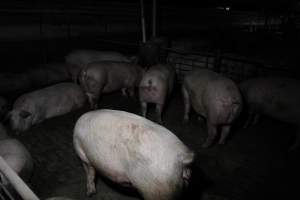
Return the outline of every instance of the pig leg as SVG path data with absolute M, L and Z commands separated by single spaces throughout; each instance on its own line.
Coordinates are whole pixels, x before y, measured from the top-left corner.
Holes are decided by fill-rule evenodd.
M 207 122 L 208 135 L 206 140 L 204 144 L 202 144 L 202 148 L 208 148 L 211 144 L 212 146 L 212 144 L 216 137 L 217 133 L 217 125 L 215 125 L 209 122 L 209 119 Z
M 217 143 L 221 144 L 225 144 L 225 142 L 229 134 L 231 127 L 231 125 L 225 125 L 223 126 L 222 127 L 221 136 L 219 142 Z
M 76 151 L 78 155 L 82 161 L 85 173 L 86 173 L 87 181 L 87 186 L 86 184 L 87 190 L 87 196 L 89 196 L 95 193 L 96 193 L 95 178 L 96 173 L 95 169 L 91 166 L 90 162 L 87 158 L 85 153 L 81 147 L 78 140 L 76 139 L 74 139 L 74 146 Z
M 184 117 L 183 121 L 186 122 L 189 120 L 190 104 L 190 98 L 188 92 L 184 86 L 182 88 L 183 99 L 184 101 Z
M 84 169 L 86 173 L 87 179 L 87 196 L 91 196 L 92 194 L 96 193 L 95 180 L 95 175 L 96 173 L 94 168 L 89 164 L 83 162 Z
M 146 117 L 147 107 L 147 103 L 143 101 L 141 101 L 141 106 L 142 116 L 145 117 Z
M 161 115 L 162 115 L 163 104 L 156 104 L 156 110 L 158 122 L 160 124 L 162 124 L 162 119 Z

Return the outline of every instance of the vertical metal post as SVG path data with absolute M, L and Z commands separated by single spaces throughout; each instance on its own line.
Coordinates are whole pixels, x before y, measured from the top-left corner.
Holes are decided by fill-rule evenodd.
M 155 38 L 156 36 L 156 24 L 157 16 L 156 18 L 157 12 L 157 1 L 155 0 L 153 0 L 152 15 L 152 37 Z
M 144 44 L 146 41 L 146 32 L 145 21 L 144 6 L 144 0 L 142 0 L 140 1 L 141 7 L 141 17 L 142 33 L 142 40 Z

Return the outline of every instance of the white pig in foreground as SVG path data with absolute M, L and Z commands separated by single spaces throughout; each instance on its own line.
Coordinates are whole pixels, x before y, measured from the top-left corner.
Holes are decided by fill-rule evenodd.
M 239 89 L 233 81 L 221 75 L 209 70 L 201 69 L 195 69 L 188 73 L 184 78 L 183 83 L 182 90 L 184 101 L 184 119 L 186 122 L 189 118 L 189 114 L 191 105 L 197 113 L 206 118 L 206 122 L 208 131 L 208 136 L 205 142 L 201 147 L 205 148 L 209 147 L 214 141 L 217 135 L 217 131 L 219 126 L 221 129 L 221 136 L 219 140 L 219 144 L 224 144 L 226 139 L 228 136 L 231 127 L 236 118 L 238 117 L 241 112 L 243 104 L 241 95 Z
M 88 66 L 82 70 L 79 77 L 79 81 L 80 85 L 87 96 L 90 104 L 91 108 L 94 109 L 98 108 L 98 100 L 102 93 L 108 93 L 120 90 L 122 90 L 122 94 L 126 94 L 126 90 L 128 90 L 131 96 L 132 94 L 133 96 L 135 87 L 139 84 L 143 73 L 142 69 L 139 65 L 131 64 L 132 63 L 116 62 L 105 61 L 101 62 L 97 62 L 88 64 Z
M 161 114 L 167 97 L 171 92 L 173 88 L 174 79 L 175 75 L 175 71 L 173 67 L 169 65 L 158 64 L 153 66 L 147 71 L 144 74 L 139 86 L 139 96 L 141 104 L 142 110 L 142 114 L 145 118 L 147 110 L 147 103 L 155 103 L 156 105 L 156 110 L 159 124 L 160 123 L 162 123 L 162 119 Z
M 10 121 L 11 128 L 16 131 L 25 131 L 33 125 L 41 122 L 49 118 L 65 114 L 71 111 L 79 108 L 83 106 L 86 100 L 86 98 L 84 94 L 79 86 L 73 83 L 62 83 L 28 93 L 21 96 L 16 100 L 13 106 L 13 110 L 8 113 L 8 117 Z
M 131 60 L 126 56 L 118 52 L 112 51 L 104 51 L 84 50 L 75 50 L 71 52 L 65 57 L 65 59 L 66 63 L 70 64 L 75 65 L 73 69 L 70 69 L 72 79 L 76 84 L 78 76 L 82 68 L 86 67 L 89 63 L 93 62 L 104 61 L 108 61 L 127 62 L 131 62 Z
M 247 103 L 248 109 L 250 114 L 245 126 L 256 123 L 259 115 L 265 115 L 284 122 L 290 123 L 296 125 L 298 129 L 297 139 L 293 145 L 289 149 L 292 150 L 298 147 L 300 143 L 300 81 L 291 78 L 277 77 L 261 77 L 259 78 L 254 78 L 244 81 L 240 85 L 241 91 Z
M 9 138 L 7 135 L 6 130 L 2 124 L 0 124 L 0 155 L 7 163 L 24 181 L 28 181 L 30 179 L 33 169 L 33 163 L 32 158 L 30 154 L 24 145 L 17 140 L 12 138 Z M 10 185 L 9 184 L 9 183 L 5 176 L 0 172 L 0 181 L 6 186 Z
M 96 192 L 95 181 L 95 176 L 96 170 L 113 181 L 126 186 L 131 186 L 137 189 L 145 200 L 172 200 L 177 198 L 182 191 L 184 185 L 188 183 L 191 173 L 190 165 L 193 161 L 194 155 L 174 134 L 165 128 L 144 118 L 134 114 L 122 111 L 104 109 L 89 112 L 81 116 L 75 124 L 73 140 L 75 149 L 83 164 L 87 178 L 87 196 Z

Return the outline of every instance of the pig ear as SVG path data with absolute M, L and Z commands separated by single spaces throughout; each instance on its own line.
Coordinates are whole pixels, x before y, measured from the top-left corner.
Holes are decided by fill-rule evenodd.
M 33 114 L 27 111 L 21 110 L 19 114 L 20 117 L 22 118 L 26 118 L 31 115 Z
M 195 156 L 194 152 L 190 151 L 188 152 L 183 155 L 182 156 L 182 162 L 184 165 L 188 165 L 192 163 L 195 157 Z

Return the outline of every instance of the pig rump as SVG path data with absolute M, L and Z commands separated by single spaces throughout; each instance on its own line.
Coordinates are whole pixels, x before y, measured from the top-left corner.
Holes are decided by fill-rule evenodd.
M 117 183 L 125 185 L 131 184 L 143 196 L 145 200 L 174 200 L 178 195 L 179 197 L 184 185 L 190 176 L 190 170 L 188 166 L 192 163 L 194 155 L 178 138 L 165 128 L 146 119 L 136 115 L 122 111 L 106 110 L 98 110 L 89 112 L 80 117 L 75 126 L 73 140 L 75 149 L 83 164 L 87 177 L 87 194 L 90 195 L 96 192 L 94 180 L 95 179 L 96 169 L 104 176 Z

